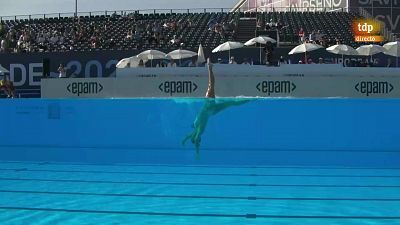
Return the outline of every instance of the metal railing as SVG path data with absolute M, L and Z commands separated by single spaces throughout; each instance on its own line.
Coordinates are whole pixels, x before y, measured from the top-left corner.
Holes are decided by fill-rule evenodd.
M 259 13 L 266 12 L 336 12 L 348 12 L 350 8 L 346 7 L 296 7 L 251 7 L 243 6 L 237 11 L 244 12 L 261 12 Z
M 199 8 L 177 9 L 149 9 L 127 10 L 96 11 L 86 12 L 78 12 L 77 15 L 78 17 L 85 16 L 111 16 L 109 15 L 123 16 L 133 14 L 168 14 L 199 13 L 215 13 L 246 12 L 260 12 L 258 13 L 267 12 L 332 12 L 336 11 L 343 12 L 355 11 L 359 11 L 359 7 L 285 7 L 277 6 L 270 7 L 266 6 L 260 7 L 255 7 L 245 6 L 247 5 L 242 3 L 237 5 L 233 8 Z M 4 16 L 0 16 L 0 21 L 7 20 L 22 20 L 41 19 L 50 18 L 73 17 L 77 16 L 75 12 L 62 12 L 58 13 L 35 14 L 27 15 L 20 15 Z M 400 7 L 373 7 L 375 8 L 367 7 L 363 7 L 364 9 L 369 10 L 396 9 L 400 9 Z
M 78 12 L 77 15 L 78 17 L 85 16 L 109 16 L 113 15 L 120 16 L 126 16 L 132 14 L 168 14 L 199 13 L 229 13 L 232 8 L 191 8 L 187 9 L 150 9 L 128 10 L 95 11 L 87 12 Z M 73 12 L 66 12 L 62 13 L 50 13 L 42 14 L 20 15 L 4 16 L 0 16 L 0 21 L 7 20 L 25 20 L 38 19 L 70 17 L 75 17 L 77 13 Z

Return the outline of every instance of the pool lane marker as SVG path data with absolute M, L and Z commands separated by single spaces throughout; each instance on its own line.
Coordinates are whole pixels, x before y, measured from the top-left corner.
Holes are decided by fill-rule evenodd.
M 215 168 L 238 169 L 294 169 L 317 170 L 400 170 L 400 167 L 335 167 L 313 166 L 265 166 L 233 165 L 183 165 L 161 164 L 136 164 L 114 163 L 88 163 L 66 162 L 42 162 L 20 161 L 0 161 L 0 164 L 18 164 L 35 165 L 70 166 L 100 166 L 123 167 L 150 167 L 185 168 Z
M 153 172 L 131 171 L 111 171 L 89 170 L 64 170 L 42 169 L 15 168 L 14 169 L 0 168 L 0 171 L 30 172 L 38 172 L 61 173 L 83 173 L 106 174 L 121 174 L 144 175 L 167 175 L 190 176 L 230 176 L 253 177 L 313 177 L 336 178 L 400 178 L 400 175 L 335 175 L 330 174 L 326 175 L 320 174 L 246 174 L 244 173 L 240 174 L 230 173 L 232 174 L 226 173 L 196 173 L 174 172 Z
M 113 181 L 91 180 L 79 180 L 57 179 L 45 179 L 23 178 L 14 178 L 0 177 L 0 180 L 9 181 L 27 181 L 50 182 L 78 183 L 87 183 L 110 184 L 138 184 L 161 185 L 198 186 L 226 186 L 249 187 L 296 187 L 313 188 L 317 187 L 326 188 L 400 188 L 400 185 L 325 185 L 303 184 L 264 184 L 246 183 L 242 184 L 234 183 L 192 183 L 186 182 L 188 183 L 180 182 L 154 182 L 132 181 Z
M 167 195 L 145 194 L 132 194 L 110 193 L 100 193 L 78 192 L 40 191 L 20 190 L 0 190 L 0 193 L 25 194 L 50 195 L 65 195 L 88 196 L 95 196 L 118 197 L 122 197 L 145 198 L 167 198 L 190 199 L 205 199 L 238 200 L 248 200 L 252 201 L 256 200 L 263 201 L 261 200 L 278 201 L 357 201 L 388 202 L 396 202 L 400 201 L 400 199 L 378 198 L 305 198 L 297 197 L 299 198 L 277 197 L 260 197 L 252 196 L 246 197 L 224 196 L 210 196 L 188 195 Z
M 127 211 L 98 210 L 72 209 L 51 208 L 29 207 L 0 206 L 0 210 L 34 211 L 57 212 L 77 213 L 104 214 L 134 215 L 161 216 L 189 217 L 211 217 L 234 218 L 239 218 L 254 219 L 258 218 L 271 219 L 326 219 L 349 220 L 400 220 L 400 216 L 317 216 L 283 215 L 278 215 L 238 214 L 225 214 L 203 213 L 178 213 L 156 212 L 149 212 Z

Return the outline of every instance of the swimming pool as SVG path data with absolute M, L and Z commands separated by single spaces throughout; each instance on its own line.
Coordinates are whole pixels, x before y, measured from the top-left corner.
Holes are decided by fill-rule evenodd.
M 93 100 L 1 100 L 0 111 L 2 120 L 3 136 L 0 147 L 0 221 L 4 224 L 210 224 L 387 224 L 400 224 L 400 137 L 399 130 L 400 100 L 314 99 L 257 99 L 238 106 L 232 106 L 210 117 L 201 141 L 200 157 L 196 158 L 195 149 L 190 142 L 184 147 L 181 143 L 185 136 L 193 130 L 192 125 L 206 103 L 201 99 L 125 99 Z M 223 99 L 234 102 L 238 99 Z

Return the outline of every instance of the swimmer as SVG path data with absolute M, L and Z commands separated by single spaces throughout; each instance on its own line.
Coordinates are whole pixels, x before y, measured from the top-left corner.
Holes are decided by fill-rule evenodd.
M 209 58 L 207 62 L 208 72 L 208 89 L 207 89 L 205 102 L 202 108 L 196 118 L 192 126 L 194 129 L 192 133 L 188 134 L 182 142 L 184 146 L 189 139 L 195 145 L 197 158 L 199 158 L 200 154 L 199 150 L 201 141 L 201 136 L 204 132 L 208 121 L 211 116 L 215 115 L 223 110 L 232 106 L 240 105 L 248 102 L 252 100 L 234 100 L 217 102 L 215 98 L 216 98 L 215 93 L 215 77 L 213 71 L 213 65 Z

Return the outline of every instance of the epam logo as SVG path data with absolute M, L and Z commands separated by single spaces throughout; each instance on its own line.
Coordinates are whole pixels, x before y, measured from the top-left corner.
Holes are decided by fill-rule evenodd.
M 97 82 L 74 82 L 70 84 L 67 87 L 68 92 L 69 92 L 78 96 L 79 96 L 82 94 L 96 94 L 102 91 L 104 86 Z
M 377 82 L 379 81 L 361 81 L 355 85 L 355 90 L 360 93 L 365 95 L 368 96 L 376 94 L 387 94 L 393 91 L 394 87 L 391 83 L 383 81 Z
M 198 87 L 198 85 L 191 81 L 166 81 L 162 83 L 158 87 L 160 91 L 168 94 L 171 96 L 175 94 L 185 94 L 192 93 L 196 91 Z
M 263 81 L 259 83 L 258 83 L 256 87 L 258 91 L 266 94 L 269 96 L 272 94 L 285 94 L 292 93 L 297 87 L 293 82 L 287 81 Z

